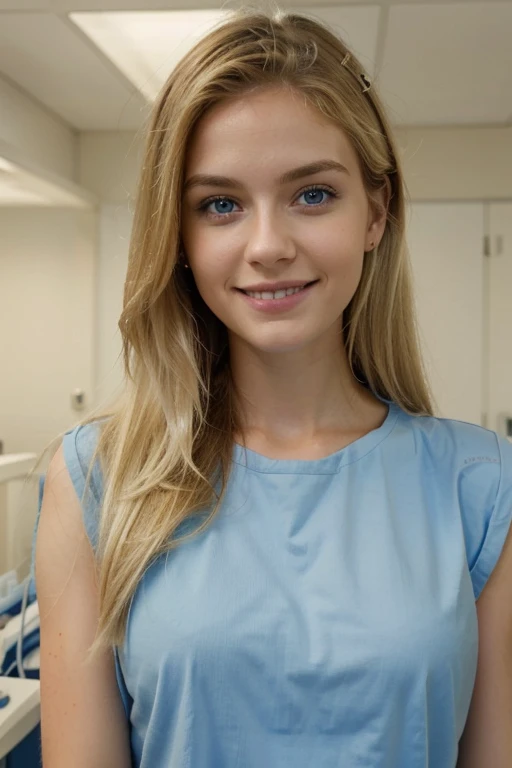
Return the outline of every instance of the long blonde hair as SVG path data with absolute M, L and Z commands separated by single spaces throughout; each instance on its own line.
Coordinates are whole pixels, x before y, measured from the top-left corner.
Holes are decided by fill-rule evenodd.
M 125 369 L 125 390 L 114 407 L 97 412 L 83 423 L 102 418 L 96 452 L 105 479 L 98 538 L 100 613 L 98 633 L 90 655 L 101 647 L 123 643 L 130 603 L 144 573 L 157 558 L 177 545 L 176 529 L 186 518 L 202 512 L 196 535 L 208 525 L 222 502 L 230 470 L 234 434 L 239 428 L 239 409 L 230 370 L 226 329 L 201 300 L 189 271 L 184 271 L 179 259 L 182 185 L 187 144 L 196 123 L 212 105 L 257 87 L 284 85 L 302 94 L 308 103 L 340 126 L 355 147 L 369 201 L 389 178 L 391 193 L 385 232 L 378 248 L 366 254 L 359 287 L 343 316 L 343 338 L 353 375 L 376 394 L 393 401 L 412 414 L 433 415 L 432 399 L 419 349 L 408 255 L 405 240 L 405 186 L 394 140 L 375 86 L 363 93 L 362 67 L 354 55 L 342 66 L 348 47 L 324 25 L 302 15 L 246 10 L 236 11 L 190 50 L 174 69 L 157 98 L 149 124 L 133 224 L 120 325 Z

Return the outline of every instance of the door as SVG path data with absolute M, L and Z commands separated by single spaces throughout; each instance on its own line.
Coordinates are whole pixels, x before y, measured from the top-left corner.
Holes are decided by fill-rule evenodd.
M 504 435 L 507 434 L 507 421 L 512 419 L 512 202 L 487 203 L 489 241 L 488 278 L 490 295 L 488 324 L 489 330 L 489 351 L 487 364 L 489 401 L 488 414 L 488 427 Z M 512 424 L 508 424 L 508 436 L 512 436 Z
M 485 410 L 482 366 L 484 337 L 484 261 L 483 250 L 484 228 L 484 207 L 482 203 L 412 203 L 407 232 L 413 270 L 415 293 L 423 351 L 438 409 L 435 415 L 481 424 Z

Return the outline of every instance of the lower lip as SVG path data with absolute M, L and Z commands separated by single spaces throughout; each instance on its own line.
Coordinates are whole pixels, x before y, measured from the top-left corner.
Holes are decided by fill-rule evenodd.
M 279 299 L 259 299 L 251 297 L 239 289 L 235 289 L 239 294 L 244 299 L 255 309 L 269 313 L 277 313 L 289 310 L 300 304 L 310 293 L 317 283 L 313 283 L 294 294 L 288 295 Z

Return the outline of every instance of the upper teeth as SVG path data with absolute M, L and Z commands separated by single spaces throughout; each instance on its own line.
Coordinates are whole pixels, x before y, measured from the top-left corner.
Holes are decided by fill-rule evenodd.
M 246 294 L 253 298 L 262 299 L 280 299 L 285 297 L 285 296 L 294 294 L 300 292 L 305 286 L 300 286 L 298 287 L 279 290 L 275 292 L 258 292 L 246 291 Z

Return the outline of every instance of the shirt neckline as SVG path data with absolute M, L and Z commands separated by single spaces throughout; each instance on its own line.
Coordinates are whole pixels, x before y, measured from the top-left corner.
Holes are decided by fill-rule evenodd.
M 273 459 L 256 452 L 237 443 L 234 443 L 232 456 L 233 462 L 254 471 L 269 474 L 307 474 L 318 475 L 338 473 L 343 466 L 355 462 L 375 449 L 381 442 L 387 438 L 395 426 L 401 411 L 400 406 L 389 400 L 379 397 L 380 400 L 388 405 L 388 414 L 381 425 L 339 450 L 325 457 L 310 460 L 298 459 Z

